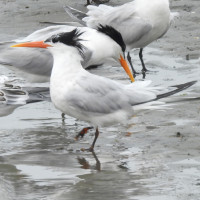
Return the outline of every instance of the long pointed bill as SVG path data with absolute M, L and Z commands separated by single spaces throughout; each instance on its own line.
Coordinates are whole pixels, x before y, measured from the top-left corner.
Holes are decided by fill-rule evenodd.
M 132 82 L 136 81 L 135 80 L 132 74 L 126 61 L 123 57 L 123 56 L 120 55 L 120 59 L 119 60 L 121 64 L 121 65 L 124 69 Z
M 45 41 L 35 41 L 37 42 L 32 42 L 22 43 L 11 46 L 12 47 L 25 47 L 40 48 L 45 48 L 50 47 L 52 46 L 43 42 Z

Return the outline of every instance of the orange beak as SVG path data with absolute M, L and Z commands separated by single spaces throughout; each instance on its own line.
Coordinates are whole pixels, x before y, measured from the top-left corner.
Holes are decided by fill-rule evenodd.
M 123 56 L 120 55 L 120 59 L 119 60 L 121 64 L 121 65 L 124 69 L 129 77 L 131 81 L 132 82 L 136 81 L 135 80 L 132 74 L 128 65 L 126 61 L 123 57 Z
M 22 43 L 11 46 L 12 47 L 27 47 L 38 48 L 42 48 L 53 47 L 50 45 L 43 42 L 45 41 L 38 41 L 34 42 L 30 42 Z

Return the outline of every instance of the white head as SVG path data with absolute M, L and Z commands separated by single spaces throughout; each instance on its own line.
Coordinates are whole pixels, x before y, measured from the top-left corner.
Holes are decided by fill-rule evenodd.
M 99 42 L 101 43 L 101 48 L 99 45 L 98 47 L 98 51 L 101 50 L 101 52 L 105 59 L 113 59 L 118 62 L 119 62 L 121 56 L 125 58 L 125 54 L 126 46 L 123 39 L 121 34 L 117 30 L 112 27 L 107 25 L 103 26 L 104 25 L 99 25 L 97 28 L 98 33 L 99 33 L 103 36 Z

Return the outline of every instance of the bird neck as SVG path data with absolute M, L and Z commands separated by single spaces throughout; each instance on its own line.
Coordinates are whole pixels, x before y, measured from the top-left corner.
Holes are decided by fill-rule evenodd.
M 73 48 L 71 48 L 70 51 L 57 51 L 53 53 L 54 61 L 54 63 L 51 76 L 51 81 L 56 81 L 69 80 L 76 77 L 76 74 L 83 69 L 81 64 L 82 58 L 77 49 Z

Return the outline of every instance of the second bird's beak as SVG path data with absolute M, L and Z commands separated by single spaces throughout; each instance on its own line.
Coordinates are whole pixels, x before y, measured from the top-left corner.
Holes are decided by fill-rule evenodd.
M 38 48 L 42 48 L 53 47 L 50 45 L 43 42 L 45 41 L 38 41 L 34 42 L 30 42 L 22 43 L 11 46 L 12 47 L 27 47 Z
M 121 65 L 124 69 L 129 77 L 131 81 L 132 82 L 136 81 L 135 80 L 132 74 L 128 65 L 126 61 L 123 57 L 124 56 L 120 55 L 120 59 L 119 60 L 121 64 Z

